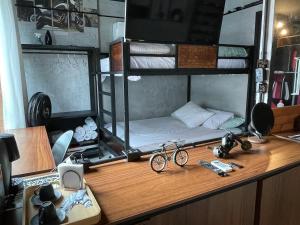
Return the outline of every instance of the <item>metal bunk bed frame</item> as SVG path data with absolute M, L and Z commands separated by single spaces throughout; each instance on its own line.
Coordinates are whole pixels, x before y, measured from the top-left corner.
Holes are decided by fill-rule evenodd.
M 175 54 L 153 55 L 155 54 L 130 54 L 130 41 L 120 38 L 110 44 L 110 57 L 111 59 L 112 47 L 117 44 L 121 44 L 122 48 L 122 67 L 124 68 L 119 71 L 113 71 L 112 66 L 113 60 L 110 60 L 110 72 L 101 72 L 97 73 L 98 77 L 98 88 L 99 98 L 98 96 L 99 110 L 98 120 L 99 122 L 99 129 L 102 134 L 98 135 L 103 137 L 106 135 L 110 136 L 113 141 L 123 146 L 123 150 L 124 156 L 116 157 L 118 159 L 127 157 L 127 161 L 133 161 L 137 159 L 141 156 L 149 153 L 150 152 L 145 153 L 130 147 L 129 120 L 129 113 L 128 76 L 137 74 L 140 76 L 172 76 L 177 75 L 184 76 L 184 75 L 188 76 L 187 95 L 187 101 L 189 101 L 191 96 L 191 76 L 196 75 L 233 75 L 248 74 L 248 79 L 246 115 L 245 129 L 250 121 L 250 110 L 252 107 L 251 95 L 253 91 L 253 80 L 254 74 L 253 72 L 255 68 L 257 59 L 253 53 L 258 51 L 253 46 L 235 45 L 219 45 L 217 46 L 242 47 L 248 50 L 248 57 L 217 57 L 217 59 L 223 58 L 236 59 L 248 59 L 248 69 L 220 69 L 216 68 L 212 69 L 196 68 L 187 69 L 178 68 L 178 45 L 176 45 L 176 50 Z M 145 56 L 168 57 L 175 57 L 175 69 L 130 69 L 130 56 Z M 124 116 L 125 132 L 124 141 L 117 136 L 116 121 L 115 81 L 115 74 L 122 74 L 123 86 Z M 104 92 L 102 88 L 101 76 L 109 74 L 110 80 L 110 86 L 111 92 Z M 108 111 L 103 108 L 103 96 L 105 95 L 111 97 L 111 111 Z M 105 128 L 104 113 L 112 118 L 112 132 Z M 196 142 L 184 145 L 184 147 L 195 146 L 209 142 L 218 140 L 220 138 Z M 106 148 L 110 148 L 104 141 L 100 141 L 100 146 Z

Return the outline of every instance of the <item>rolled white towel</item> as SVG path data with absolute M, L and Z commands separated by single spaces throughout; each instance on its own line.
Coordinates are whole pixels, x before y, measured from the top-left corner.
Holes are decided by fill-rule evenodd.
M 91 136 L 91 134 L 86 133 L 84 137 L 84 141 L 85 139 L 87 141 L 92 139 Z
M 86 125 L 87 125 L 91 128 L 89 129 L 94 131 L 97 130 L 97 125 L 94 120 L 90 117 L 87 117 L 85 120 Z
M 94 131 L 90 130 L 88 130 L 87 129 L 86 134 L 91 135 L 92 135 Z
M 93 140 L 97 138 L 98 137 L 98 133 L 96 131 L 92 131 L 91 138 Z
M 77 132 L 75 132 L 73 136 L 74 138 L 77 142 L 81 142 L 85 140 L 84 139 L 85 135 L 82 135 Z
M 85 131 L 85 133 L 91 130 L 89 125 L 85 124 L 84 126 L 83 124 L 83 127 Z
M 75 132 L 76 133 L 77 133 L 83 136 L 85 135 L 85 129 L 83 127 L 80 126 L 76 127 Z
M 91 117 L 87 117 L 85 120 L 86 125 L 87 124 L 91 123 L 95 123 L 95 122 Z
M 96 123 L 88 123 L 90 124 L 86 124 L 90 127 L 90 130 L 95 131 L 97 130 L 97 126 Z

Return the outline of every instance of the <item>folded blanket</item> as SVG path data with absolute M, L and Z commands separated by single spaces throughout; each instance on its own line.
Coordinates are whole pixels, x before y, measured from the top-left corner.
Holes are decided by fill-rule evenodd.
M 164 44 L 160 44 L 146 43 L 132 42 L 130 45 L 130 50 L 131 54 L 174 54 L 174 47 L 171 45 Z
M 247 50 L 245 48 L 239 47 L 232 47 L 220 46 L 219 49 L 219 57 L 247 57 L 248 55 Z

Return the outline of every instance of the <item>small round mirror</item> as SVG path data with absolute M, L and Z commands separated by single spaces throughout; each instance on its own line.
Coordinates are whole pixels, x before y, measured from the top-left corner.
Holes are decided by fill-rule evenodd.
M 270 106 L 264 103 L 257 103 L 253 108 L 251 112 L 251 123 L 250 123 L 248 128 L 250 133 L 254 135 L 255 136 L 254 138 L 250 138 L 249 141 L 256 143 L 264 143 L 266 140 L 262 137 L 269 135 L 274 125 L 274 115 L 272 110 Z

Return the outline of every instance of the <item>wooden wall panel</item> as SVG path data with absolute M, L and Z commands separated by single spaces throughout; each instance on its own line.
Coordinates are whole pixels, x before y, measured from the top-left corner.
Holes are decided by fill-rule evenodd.
M 277 108 L 273 109 L 274 116 L 275 118 L 275 122 L 274 127 L 272 131 L 273 133 L 282 132 L 293 130 L 294 125 L 294 121 L 296 117 L 300 116 L 300 105 L 296 105 L 298 106 L 290 106 L 281 108 Z
M 138 224 L 139 225 L 197 225 L 201 224 L 210 225 L 253 225 L 254 221 L 256 192 L 256 182 L 235 189 L 233 190 L 216 195 L 204 200 L 199 201 L 165 213 L 158 215 Z
M 297 167 L 281 174 L 274 176 L 263 181 L 262 196 L 261 202 L 260 221 L 260 225 L 300 225 L 300 215 L 299 211 L 300 207 L 300 167 Z
M 123 69 L 123 47 L 122 42 L 118 42 L 120 43 L 113 44 L 111 47 L 111 55 L 110 57 L 112 61 L 111 62 L 111 70 L 114 71 L 122 71 Z
M 178 68 L 216 68 L 217 64 L 217 47 L 213 46 L 208 46 L 186 45 L 178 45 Z

